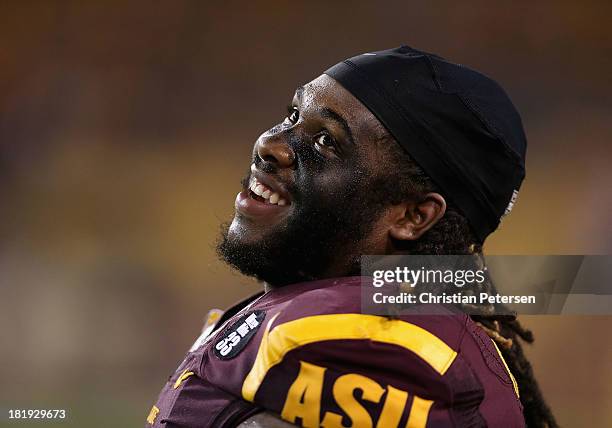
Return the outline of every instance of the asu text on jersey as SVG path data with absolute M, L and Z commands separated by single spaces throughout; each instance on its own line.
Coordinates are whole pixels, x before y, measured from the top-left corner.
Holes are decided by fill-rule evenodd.
M 492 341 L 469 317 L 441 308 L 440 315 L 409 315 L 396 319 L 360 314 L 360 278 L 353 277 L 291 285 L 268 293 L 257 300 L 252 299 L 228 310 L 211 333 L 199 339 L 164 388 L 147 421 L 147 426 L 233 427 L 255 413 L 265 410 L 279 414 L 285 420 L 302 427 L 384 427 L 401 428 L 502 426 L 509 427 L 524 427 L 522 409 L 516 391 L 516 384 Z

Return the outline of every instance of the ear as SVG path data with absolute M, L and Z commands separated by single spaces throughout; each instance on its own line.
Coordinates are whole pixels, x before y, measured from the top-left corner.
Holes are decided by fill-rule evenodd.
M 446 201 L 439 193 L 428 193 L 423 198 L 418 201 L 407 201 L 392 207 L 388 219 L 390 220 L 389 229 L 389 235 L 396 240 L 417 240 L 428 230 L 432 227 L 444 216 L 446 209 Z

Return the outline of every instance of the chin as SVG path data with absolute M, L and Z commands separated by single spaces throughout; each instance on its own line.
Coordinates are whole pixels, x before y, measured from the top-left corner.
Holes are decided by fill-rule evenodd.
M 243 245 L 250 245 L 260 241 L 271 233 L 271 225 L 258 225 L 251 220 L 237 213 L 230 224 L 227 234 L 228 239 L 239 243 Z

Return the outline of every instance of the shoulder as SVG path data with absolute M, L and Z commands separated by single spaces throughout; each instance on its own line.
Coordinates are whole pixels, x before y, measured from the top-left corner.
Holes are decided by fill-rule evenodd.
M 359 277 L 342 280 L 328 287 L 307 290 L 297 295 L 275 316 L 270 326 L 270 331 L 283 332 L 282 337 L 291 337 L 294 343 L 306 344 L 318 341 L 343 340 L 369 340 L 415 350 L 430 346 L 437 350 L 457 349 L 467 330 L 467 315 L 451 311 L 441 306 L 436 307 L 436 314 L 432 315 L 432 304 L 428 308 L 427 313 L 419 313 L 418 309 L 407 314 L 397 317 L 389 317 L 363 312 L 360 282 Z
M 444 426 L 465 426 L 465 421 L 498 422 L 510 415 L 520 419 L 520 407 L 513 404 L 512 383 L 507 373 L 496 369 L 504 366 L 492 342 L 466 314 L 453 312 L 444 307 L 439 307 L 436 314 L 415 312 L 398 318 L 392 318 L 362 313 L 359 280 L 349 282 L 343 281 L 323 287 L 297 291 L 282 303 L 269 306 L 260 338 L 256 343 L 256 352 L 241 387 L 242 398 L 280 415 L 284 420 L 305 426 L 329 424 L 343 417 L 356 422 L 365 421 L 378 422 L 402 418 L 402 414 L 423 421 L 434 419 Z M 362 397 L 358 402 L 353 401 L 355 396 Z
M 268 319 L 259 347 L 253 369 L 246 379 L 243 391 L 244 397 L 252 401 L 259 392 L 264 379 L 284 378 L 291 372 L 294 376 L 305 365 L 323 367 L 327 373 L 336 376 L 352 373 L 379 378 L 384 382 L 401 379 L 428 384 L 437 384 L 440 390 L 445 389 L 443 376 L 456 358 L 458 349 L 466 330 L 465 315 L 452 313 L 442 308 L 437 316 L 415 314 L 394 318 L 361 313 L 359 280 L 355 283 L 341 282 L 331 286 L 305 291 L 296 296 L 278 312 Z M 274 389 L 276 382 L 268 383 Z
M 355 423 L 384 424 L 392 420 L 399 422 L 403 415 L 408 414 L 410 419 L 426 421 L 430 412 L 435 413 L 435 418 L 450 421 L 451 415 L 445 410 L 455 398 L 445 375 L 457 357 L 457 347 L 461 340 L 462 323 L 450 315 L 435 316 L 439 319 L 434 322 L 418 315 L 405 319 L 396 319 L 359 313 L 359 304 L 344 302 L 346 295 L 332 288 L 302 294 L 271 319 L 261 339 L 256 357 L 242 385 L 242 397 L 281 416 L 283 420 L 303 426 L 332 425 L 345 417 Z M 444 338 L 437 336 L 432 330 L 446 330 Z M 353 401 L 357 395 L 363 398 L 359 401 Z

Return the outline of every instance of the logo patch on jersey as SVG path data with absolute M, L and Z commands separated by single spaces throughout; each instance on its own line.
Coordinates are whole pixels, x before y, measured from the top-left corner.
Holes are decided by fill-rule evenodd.
M 233 358 L 241 352 L 255 334 L 261 325 L 265 317 L 265 311 L 259 310 L 247 313 L 242 316 L 224 331 L 222 337 L 214 344 L 214 353 L 219 359 L 226 360 Z

